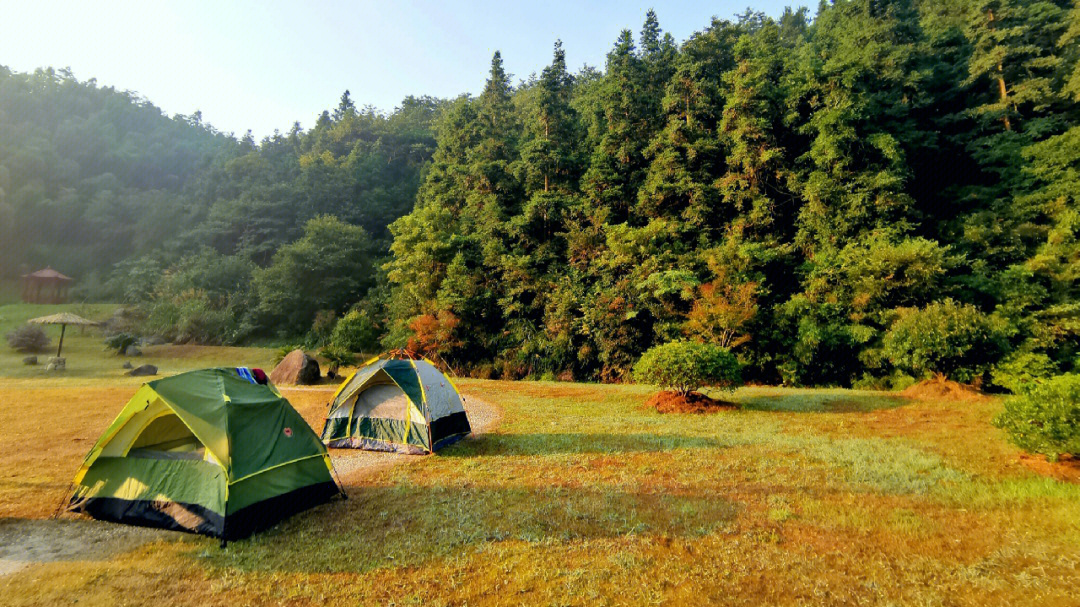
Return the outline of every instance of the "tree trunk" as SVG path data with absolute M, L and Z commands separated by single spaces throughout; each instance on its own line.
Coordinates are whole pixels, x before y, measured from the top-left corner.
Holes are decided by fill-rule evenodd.
M 1011 122 L 1008 115 L 1008 90 L 1004 79 L 1003 66 L 1000 60 L 997 64 L 997 80 L 1001 102 L 1005 112 L 1002 119 L 1006 131 L 1011 131 Z M 990 29 L 995 29 L 993 24 L 995 20 L 994 14 L 992 9 L 988 9 L 988 21 Z

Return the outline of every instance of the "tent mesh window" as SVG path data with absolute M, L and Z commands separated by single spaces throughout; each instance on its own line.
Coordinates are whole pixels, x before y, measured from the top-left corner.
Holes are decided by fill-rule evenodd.
M 155 419 L 146 426 L 132 444 L 126 456 L 131 457 L 161 459 L 184 459 L 201 460 L 205 458 L 205 447 L 194 435 L 176 414 L 169 414 Z

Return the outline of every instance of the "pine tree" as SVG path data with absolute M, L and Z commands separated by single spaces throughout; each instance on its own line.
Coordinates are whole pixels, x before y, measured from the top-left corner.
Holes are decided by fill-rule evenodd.
M 524 182 L 527 195 L 538 190 L 549 192 L 553 190 L 574 191 L 581 171 L 576 149 L 578 136 L 577 113 L 570 104 L 573 82 L 573 77 L 568 73 L 561 41 L 556 41 L 552 63 L 544 69 L 537 85 L 537 94 L 535 102 L 529 113 L 526 131 L 527 142 L 522 145 L 521 157 L 525 170 Z
M 339 104 L 335 109 L 332 116 L 333 122 L 340 122 L 346 118 L 356 114 L 356 108 L 354 102 L 352 101 L 350 91 L 346 90 L 342 95 Z
M 602 132 L 599 143 L 593 153 L 582 183 L 582 191 L 599 223 L 621 223 L 629 219 L 629 212 L 642 178 L 645 166 L 643 151 L 647 140 L 649 109 L 647 97 L 642 94 L 645 83 L 645 68 L 636 53 L 631 31 L 623 30 L 614 48 L 607 56 L 607 73 L 600 85 L 599 102 L 603 118 Z

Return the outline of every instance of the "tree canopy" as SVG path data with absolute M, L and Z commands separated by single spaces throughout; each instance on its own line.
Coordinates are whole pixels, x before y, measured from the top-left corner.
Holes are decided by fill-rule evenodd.
M 85 294 L 147 302 L 194 302 L 241 316 L 230 340 L 256 335 L 303 336 L 321 309 L 361 324 L 367 344 L 377 332 L 384 347 L 412 346 L 432 351 L 459 367 L 509 377 L 627 378 L 642 353 L 656 345 L 687 339 L 731 348 L 748 380 L 808 384 L 865 384 L 898 374 L 953 373 L 970 380 L 1004 359 L 1031 356 L 1064 373 L 1080 366 L 1080 50 L 1079 7 L 1070 0 L 832 0 L 809 12 L 789 9 L 776 18 L 749 11 L 731 20 L 716 19 L 678 44 L 650 10 L 639 35 L 625 29 L 614 42 L 602 69 L 568 70 L 562 43 L 555 41 L 550 64 L 516 83 L 495 52 L 483 92 L 445 101 L 411 97 L 389 114 L 357 106 L 348 92 L 306 132 L 297 126 L 258 142 L 219 133 L 195 116 L 167 117 L 143 99 L 49 70 L 23 75 L 0 69 L 0 220 L 3 273 L 47 263 L 81 277 Z M 180 290 L 174 275 L 191 277 L 194 265 L 222 263 L 242 297 L 224 297 L 216 283 Z M 941 324 L 953 332 L 934 341 L 921 333 Z M 304 264 L 312 257 L 325 258 L 318 270 Z

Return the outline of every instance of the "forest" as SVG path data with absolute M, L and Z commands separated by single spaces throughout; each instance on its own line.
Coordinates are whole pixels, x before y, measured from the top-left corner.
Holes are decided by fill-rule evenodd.
M 125 302 L 138 312 L 143 332 L 181 343 L 299 342 L 359 353 L 406 346 L 479 377 L 623 381 L 646 349 L 681 339 L 715 344 L 736 354 L 747 382 L 896 388 L 930 374 L 1006 388 L 1020 376 L 1044 377 L 1080 370 L 1080 6 L 1073 0 L 837 0 L 771 17 L 750 10 L 732 19 L 715 18 L 684 42 L 664 33 L 652 10 L 638 33 L 626 30 L 615 40 L 604 66 L 571 70 L 557 40 L 550 64 L 515 82 L 496 51 L 483 92 L 447 100 L 410 96 L 390 113 L 356 105 L 348 91 L 306 131 L 296 125 L 260 141 L 219 132 L 197 115 L 170 117 L 137 94 L 79 80 L 66 69 L 17 73 L 0 66 L 0 274 L 11 277 L 47 264 L 77 278 L 82 300 Z

